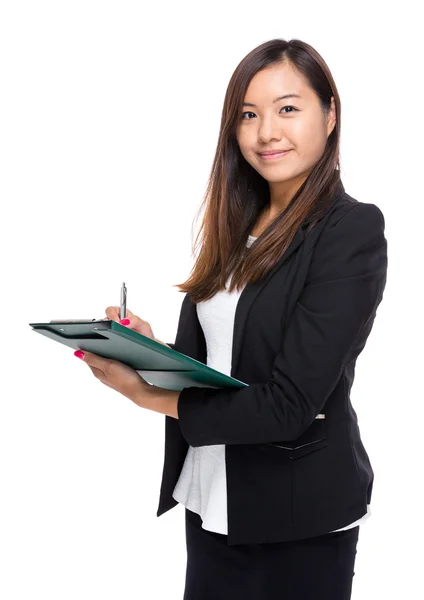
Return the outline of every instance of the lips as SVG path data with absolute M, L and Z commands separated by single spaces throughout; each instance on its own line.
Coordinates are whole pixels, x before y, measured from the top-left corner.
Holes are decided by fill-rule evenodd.
M 281 149 L 282 150 L 268 151 L 260 152 L 259 154 L 262 156 L 267 156 L 276 154 L 280 154 L 286 152 L 290 151 L 289 150 L 285 150 Z
M 289 154 L 290 150 L 285 150 L 287 151 L 273 151 L 266 153 L 262 153 L 258 154 L 258 158 L 265 163 L 271 163 L 279 161 L 286 157 Z

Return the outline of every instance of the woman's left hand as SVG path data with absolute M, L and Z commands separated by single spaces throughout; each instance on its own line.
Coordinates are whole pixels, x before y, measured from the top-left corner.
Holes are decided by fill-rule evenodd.
M 152 386 L 147 382 L 132 368 L 118 361 L 102 357 L 93 353 L 79 350 L 73 354 L 81 359 L 88 365 L 95 377 L 104 384 L 125 396 L 142 408 L 144 404 L 143 399 L 148 399 Z

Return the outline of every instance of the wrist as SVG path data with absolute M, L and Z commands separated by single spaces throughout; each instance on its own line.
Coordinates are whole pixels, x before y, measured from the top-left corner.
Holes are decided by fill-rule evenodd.
M 143 408 L 157 412 L 178 419 L 178 400 L 180 391 L 166 389 L 153 385 L 147 384 L 147 387 L 143 391 L 137 404 Z

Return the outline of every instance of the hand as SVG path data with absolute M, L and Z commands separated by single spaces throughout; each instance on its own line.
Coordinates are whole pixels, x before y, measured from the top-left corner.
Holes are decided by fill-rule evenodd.
M 88 365 L 95 377 L 99 379 L 104 384 L 125 396 L 141 407 L 145 406 L 151 397 L 152 386 L 139 375 L 136 370 L 121 362 L 111 359 L 105 358 L 90 352 L 78 350 L 73 354 L 83 360 Z
M 127 316 L 127 320 L 129 319 L 129 323 L 125 322 L 121 324 L 123 324 L 127 326 L 131 329 L 151 339 L 155 340 L 152 328 L 148 322 L 143 320 L 139 316 L 135 315 L 128 309 L 126 310 Z M 120 306 L 108 306 L 105 312 L 107 316 L 104 320 L 112 320 L 116 322 L 121 323 L 120 317 Z
M 113 320 L 119 323 L 128 327 L 133 330 L 138 332 L 147 337 L 168 347 L 172 347 L 158 339 L 154 337 L 153 331 L 149 323 L 143 320 L 139 317 L 133 314 L 130 310 L 126 310 L 128 317 L 121 321 L 120 318 L 120 306 L 110 306 L 106 308 L 106 313 L 107 317 L 102 320 Z

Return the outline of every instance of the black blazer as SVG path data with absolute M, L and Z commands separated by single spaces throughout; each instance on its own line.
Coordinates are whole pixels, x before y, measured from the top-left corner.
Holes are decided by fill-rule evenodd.
M 355 363 L 369 336 L 386 283 L 387 247 L 384 216 L 376 205 L 360 202 L 348 195 L 340 181 L 331 203 L 315 227 L 308 228 L 310 217 L 299 227 L 291 244 L 278 263 L 263 279 L 244 288 L 238 302 L 235 314 L 231 376 L 250 384 L 241 390 L 185 387 L 179 395 L 178 419 L 165 416 L 165 456 L 157 517 L 177 505 L 172 495 L 183 465 L 189 444 L 194 447 L 219 444 L 226 444 L 228 544 L 278 542 L 320 535 L 343 527 L 363 516 L 371 499 L 374 476 L 368 455 L 361 440 L 356 413 L 350 401 L 350 390 L 354 379 Z M 193 301 L 186 295 L 183 299 L 174 349 L 206 364 L 207 351 L 205 339 Z

